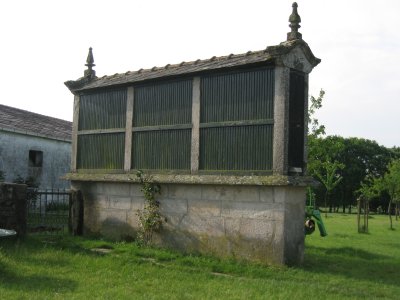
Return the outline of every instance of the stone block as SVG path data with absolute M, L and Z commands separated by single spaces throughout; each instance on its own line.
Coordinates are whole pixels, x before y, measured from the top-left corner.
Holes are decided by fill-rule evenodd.
M 99 217 L 100 213 L 98 208 L 93 207 L 89 208 L 85 207 L 84 212 L 84 220 L 83 224 L 84 228 L 84 232 L 99 233 L 101 228 L 100 224 L 101 224 Z
M 132 197 L 131 206 L 131 211 L 136 212 L 138 210 L 142 210 L 144 207 L 145 201 L 144 196 L 139 196 L 135 197 Z
M 183 219 L 186 215 L 170 213 L 167 215 L 162 215 L 165 217 L 163 225 L 163 228 L 166 229 L 174 231 L 180 228 L 181 223 Z
M 130 188 L 131 190 L 130 184 L 124 183 L 106 183 L 108 184 L 104 184 L 103 192 L 108 195 L 125 196 L 130 196 Z
M 205 185 L 203 186 L 202 187 L 202 199 L 205 200 L 234 200 L 235 188 L 228 186 Z
M 205 217 L 214 216 L 212 217 L 220 216 L 221 214 L 221 201 L 215 201 L 193 200 L 188 200 L 188 211 L 190 215 L 193 215 Z
M 242 218 L 240 221 L 240 227 L 239 231 L 240 235 L 246 239 L 251 239 L 271 241 L 274 235 L 274 222 L 267 220 Z
M 260 201 L 260 197 L 259 186 L 235 186 L 234 189 L 234 200 L 237 201 L 241 201 L 256 202 Z
M 303 205 L 306 201 L 306 189 L 303 187 L 291 187 L 286 189 L 286 203 L 295 203 Z
M 103 194 L 103 188 L 104 184 L 99 182 L 91 182 L 87 184 L 79 184 L 79 186 L 75 187 L 78 191 L 79 189 L 85 194 L 92 194 L 96 195 L 99 194 Z
M 260 196 L 260 201 L 262 202 L 273 203 L 274 201 L 274 188 L 272 187 L 266 186 L 262 186 L 259 188 Z
M 98 210 L 98 217 L 100 224 L 106 223 L 111 225 L 114 224 L 118 224 L 122 222 L 127 222 L 127 212 L 123 210 L 115 209 L 100 209 L 102 210 Z
M 188 185 L 174 184 L 170 184 L 168 190 L 168 198 L 173 199 L 193 199 L 200 200 L 201 198 L 201 186 L 197 185 Z
M 140 226 L 139 217 L 137 213 L 137 211 L 129 211 L 126 216 L 126 220 L 128 224 L 128 225 L 137 230 Z
M 89 208 L 99 208 L 106 209 L 110 207 L 110 204 L 109 197 L 105 195 L 83 194 L 84 202 L 84 207 Z
M 287 187 L 274 187 L 274 202 L 277 203 L 285 203 L 286 199 L 286 193 Z
M 221 215 L 225 217 L 234 218 L 250 218 L 254 219 L 277 220 L 283 220 L 284 211 L 281 208 L 280 204 L 260 202 L 240 202 L 224 201 L 222 205 Z
M 193 215 L 186 215 L 181 221 L 179 230 L 185 231 L 193 234 L 194 235 L 223 236 L 225 235 L 224 230 L 224 221 L 222 217 L 209 217 Z
M 163 199 L 161 200 L 160 201 L 160 212 L 163 214 L 167 214 L 171 213 L 178 214 L 187 214 L 188 210 L 188 200 L 174 199 Z
M 113 209 L 130 210 L 131 208 L 131 198 L 129 197 L 124 197 L 110 196 L 109 198 L 110 208 Z
M 239 235 L 240 229 L 240 220 L 239 218 L 235 218 L 225 217 L 224 220 L 224 231 L 226 236 L 229 237 L 235 237 Z
M 129 184 L 130 188 L 130 196 L 136 197 L 137 196 L 142 196 L 144 195 L 142 189 L 141 191 L 142 187 L 140 184 L 136 183 L 131 183 L 133 184 Z

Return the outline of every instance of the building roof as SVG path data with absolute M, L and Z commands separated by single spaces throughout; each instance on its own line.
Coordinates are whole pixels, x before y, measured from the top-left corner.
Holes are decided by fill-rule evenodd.
M 81 91 L 118 85 L 123 85 L 155 79 L 168 78 L 185 75 L 192 75 L 219 70 L 230 69 L 249 65 L 272 64 L 276 64 L 282 56 L 288 53 L 297 47 L 301 48 L 307 59 L 314 68 L 321 60 L 316 58 L 313 54 L 307 43 L 301 39 L 295 39 L 286 41 L 276 46 L 272 46 L 268 47 L 264 50 L 252 52 L 252 51 L 242 54 L 231 54 L 226 56 L 214 57 L 208 59 L 186 62 L 182 62 L 178 64 L 168 64 L 162 67 L 154 67 L 150 69 L 141 69 L 137 71 L 129 71 L 125 73 L 116 74 L 109 76 L 97 77 L 92 72 L 92 76 L 85 74 L 85 76 L 75 81 L 68 81 L 64 83 L 73 93 Z
M 0 130 L 16 132 L 22 134 L 38 136 L 60 140 L 71 141 L 72 124 L 71 122 L 23 110 L 3 105 L 0 104 Z

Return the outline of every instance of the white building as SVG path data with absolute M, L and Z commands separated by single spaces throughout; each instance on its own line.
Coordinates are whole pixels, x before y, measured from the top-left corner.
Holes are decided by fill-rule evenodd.
M 0 171 L 4 172 L 5 182 L 12 182 L 19 176 L 25 179 L 31 176 L 35 178 L 36 182 L 40 184 L 40 188 L 44 189 L 49 188 L 65 188 L 69 187 L 69 182 L 59 178 L 69 171 L 71 156 L 71 137 L 72 123 L 67 121 L 26 111 L 3 105 L 0 105 Z

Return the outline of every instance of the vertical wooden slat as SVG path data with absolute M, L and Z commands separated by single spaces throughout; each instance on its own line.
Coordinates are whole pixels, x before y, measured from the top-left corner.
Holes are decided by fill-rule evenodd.
M 124 145 L 125 133 L 114 133 L 112 134 L 97 134 L 79 135 L 78 140 L 79 146 L 77 150 L 78 154 L 77 166 L 81 169 L 98 169 L 119 170 L 123 170 L 124 166 Z
M 182 81 L 175 81 L 144 85 L 144 86 L 135 87 L 135 96 L 134 123 L 134 127 L 162 125 L 187 124 L 190 123 L 191 115 L 191 107 L 192 103 L 191 99 L 192 91 L 192 80 L 184 80 Z
M 241 120 L 247 120 L 268 119 L 273 118 L 273 94 L 270 92 L 274 89 L 272 79 L 274 75 L 272 68 L 265 68 L 252 71 L 248 71 L 237 73 L 233 73 L 213 75 L 202 77 L 201 82 L 201 93 L 202 97 L 200 113 L 201 115 L 201 123 L 217 122 Z
M 289 132 L 288 139 L 288 163 L 289 171 L 302 172 L 304 167 L 304 154 L 305 142 L 304 137 L 305 127 L 305 104 L 306 100 L 304 88 L 305 88 L 305 82 L 304 73 L 292 70 L 291 69 L 290 74 L 289 114 L 288 115 L 289 119 L 288 124 Z
M 308 74 L 304 74 L 304 97 L 305 101 L 304 106 L 304 116 L 306 116 L 304 119 L 304 155 L 303 159 L 304 163 L 303 170 L 303 174 L 306 174 L 307 170 L 308 154 L 308 92 L 309 80 L 309 76 Z
M 273 125 L 259 125 L 257 126 L 236 126 L 226 127 L 204 128 L 200 129 L 200 170 L 231 170 L 236 171 L 255 170 L 264 171 L 272 169 L 272 150 L 271 141 Z
M 82 95 L 80 101 L 80 123 L 78 129 L 81 130 L 108 129 L 106 128 L 124 128 L 126 121 L 126 107 L 127 93 L 125 88 L 123 89 L 99 92 L 85 95 Z
M 200 122 L 200 77 L 193 77 L 193 83 L 192 88 L 193 86 L 192 101 L 192 124 L 191 147 L 191 172 L 194 173 L 198 172 L 199 168 L 199 151 L 200 151 L 199 147 L 200 137 L 199 139 L 200 129 L 199 130 Z
M 182 170 L 190 170 L 190 150 L 191 144 L 190 139 L 191 133 L 191 129 L 185 129 L 183 130 L 159 130 L 139 132 L 135 132 L 133 137 L 132 158 L 132 165 L 133 169 Z
M 127 92 L 127 104 L 126 115 L 125 142 L 124 163 L 124 171 L 128 172 L 131 168 L 131 163 L 132 141 L 132 126 L 134 103 L 134 88 L 132 87 L 128 87 Z

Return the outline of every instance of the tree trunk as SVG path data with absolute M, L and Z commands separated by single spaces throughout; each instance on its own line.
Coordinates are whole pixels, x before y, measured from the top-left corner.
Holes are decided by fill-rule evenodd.
M 396 221 L 398 221 L 399 213 L 399 204 L 398 206 L 399 202 L 397 201 L 396 201 L 395 206 L 395 211 Z
M 326 191 L 324 200 L 325 204 L 325 218 L 329 217 L 327 215 L 328 208 L 327 201 L 329 193 L 330 192 Z
M 391 211 L 392 200 L 391 199 L 389 200 L 388 211 L 390 222 L 390 229 L 393 230 L 392 218 Z
M 368 234 L 369 230 L 369 218 L 368 220 L 369 216 L 369 201 L 366 200 L 366 206 L 365 204 L 366 208 L 366 231 Z
M 343 190 L 342 190 L 341 194 L 342 206 L 342 211 L 344 215 L 345 213 L 345 207 L 346 209 L 345 200 L 345 194 Z
M 361 205 L 361 201 L 359 200 L 357 200 L 357 219 L 358 233 L 362 232 L 361 231 L 360 225 L 360 221 Z

